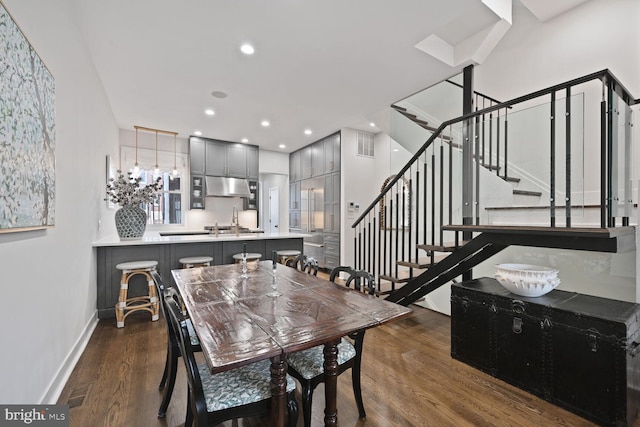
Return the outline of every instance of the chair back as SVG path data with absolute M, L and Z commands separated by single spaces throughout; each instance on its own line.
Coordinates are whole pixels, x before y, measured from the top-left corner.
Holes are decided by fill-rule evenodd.
M 334 268 L 330 274 L 330 281 L 334 282 L 339 277 L 340 273 L 343 273 L 346 281 L 345 286 L 350 288 L 353 284 L 353 288 L 357 291 L 374 295 L 376 290 L 375 278 L 369 273 L 363 270 L 355 270 L 348 266 L 339 266 Z
M 168 312 L 168 321 L 171 325 L 177 336 L 178 346 L 187 371 L 188 391 L 190 394 L 188 401 L 191 408 L 191 413 L 194 417 L 194 425 L 206 425 L 208 416 L 205 397 L 202 385 L 202 383 L 190 338 L 187 324 L 178 301 L 175 296 L 180 297 L 173 288 L 168 288 L 173 290 L 172 295 L 164 300 L 167 314 Z
M 175 346 L 177 346 L 177 339 L 176 334 L 173 329 L 171 325 L 167 314 L 167 310 L 165 304 L 165 293 L 167 289 L 164 284 L 163 280 L 160 274 L 157 270 L 152 270 L 150 273 L 154 282 L 156 289 L 157 296 L 159 300 L 159 306 L 164 318 L 170 343 Z
M 304 254 L 300 254 L 294 258 L 287 260 L 286 265 L 294 268 L 303 272 L 317 276 L 318 270 L 319 270 L 318 263 L 316 259 L 312 257 L 308 257 Z

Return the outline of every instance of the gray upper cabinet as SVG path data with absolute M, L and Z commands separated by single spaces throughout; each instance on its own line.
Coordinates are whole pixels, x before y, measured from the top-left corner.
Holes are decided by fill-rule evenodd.
M 324 231 L 327 232 L 340 233 L 340 172 L 329 174 L 324 176 L 324 192 L 325 196 L 324 203 Z
M 241 178 L 247 178 L 247 152 L 246 147 L 242 144 L 226 144 L 226 154 L 227 172 L 227 176 Z
M 189 142 L 190 173 L 193 175 L 204 175 L 205 171 L 205 141 L 199 138 L 194 137 L 190 137 Z
M 217 176 L 258 179 L 259 171 L 259 154 L 258 147 L 238 143 L 234 143 L 204 138 L 200 138 L 190 137 L 190 154 L 191 174 L 205 174 L 211 176 Z
M 301 179 L 301 151 L 297 151 L 290 154 L 289 161 L 290 162 L 289 167 L 289 178 L 291 182 L 298 181 Z
M 300 179 L 307 179 L 312 177 L 312 145 L 303 148 L 300 152 Z
M 336 133 L 328 137 L 323 140 L 324 144 L 324 174 L 336 172 L 340 170 L 340 133 Z
M 324 153 L 324 139 L 311 145 L 311 157 L 312 166 L 311 173 L 312 177 L 322 176 L 325 172 L 324 169 L 324 160 L 325 156 Z
M 226 143 L 218 141 L 207 140 L 205 151 L 206 156 L 205 167 L 205 174 L 213 176 L 227 176 L 227 171 L 226 148 Z
M 259 176 L 259 151 L 258 147 L 254 146 L 246 146 L 246 158 L 247 178 L 254 179 L 258 180 Z

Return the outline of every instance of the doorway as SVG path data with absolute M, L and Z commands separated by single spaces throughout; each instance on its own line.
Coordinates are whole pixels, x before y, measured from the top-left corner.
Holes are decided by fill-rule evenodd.
M 273 187 L 269 189 L 269 217 L 268 221 L 269 227 L 269 233 L 277 233 L 279 230 L 279 192 L 278 187 Z

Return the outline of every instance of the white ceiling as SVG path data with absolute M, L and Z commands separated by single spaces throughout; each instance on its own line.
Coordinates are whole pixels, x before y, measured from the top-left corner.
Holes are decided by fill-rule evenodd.
M 136 125 L 178 132 L 183 138 L 200 129 L 203 136 L 230 141 L 240 141 L 242 137 L 265 149 L 280 150 L 277 145 L 286 144 L 285 152 L 292 151 L 344 127 L 349 127 L 376 132 L 368 123 L 393 102 L 459 72 L 464 64 L 454 69 L 414 47 L 417 43 L 451 23 L 464 32 L 466 27 L 459 22 L 480 4 L 480 0 L 350 0 L 301 1 L 297 0 L 181 0 L 73 0 L 79 24 L 120 128 L 131 129 Z M 257 52 L 251 56 L 241 54 L 238 47 L 247 41 L 255 46 Z M 468 25 L 469 36 L 478 30 L 478 19 L 485 14 L 473 14 L 474 25 Z M 212 91 L 223 91 L 229 96 L 221 99 L 211 96 Z M 204 114 L 205 108 L 216 110 L 213 118 Z M 266 118 L 272 125 L 265 129 L 259 124 Z M 312 129 L 313 135 L 305 136 L 304 129 Z

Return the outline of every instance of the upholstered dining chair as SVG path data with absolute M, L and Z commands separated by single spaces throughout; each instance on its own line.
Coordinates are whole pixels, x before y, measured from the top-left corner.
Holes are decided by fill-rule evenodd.
M 165 303 L 165 298 L 170 297 L 181 303 L 180 297 L 176 290 L 171 287 L 166 287 L 160 274 L 156 271 L 152 271 L 151 275 L 153 279 L 157 290 L 157 294 L 161 311 L 165 320 L 168 335 L 167 340 L 167 350 L 164 371 L 159 387 L 163 392 L 163 397 L 158 412 L 158 418 L 165 417 L 167 409 L 171 399 L 175 384 L 178 359 L 181 355 L 178 346 L 178 338 L 170 323 Z M 194 352 L 201 351 L 200 343 L 190 319 L 184 319 L 187 324 L 190 336 L 191 347 Z
M 302 407 L 305 427 L 311 427 L 311 413 L 313 392 L 317 385 L 324 382 L 324 365 L 323 344 L 310 349 L 290 354 L 288 358 L 288 373 L 299 381 L 302 387 Z M 344 337 L 338 345 L 338 376 L 352 367 L 352 385 L 360 419 L 365 419 L 366 415 L 362 399 L 360 374 L 363 343 L 365 331 L 363 330 L 350 335 L 348 339 Z M 330 279 L 333 283 L 341 272 L 344 276 L 345 286 L 349 287 L 353 286 L 354 290 L 367 293 L 371 295 L 375 294 L 375 282 L 372 276 L 364 271 L 354 270 L 350 267 L 340 266 L 333 269 L 330 275 Z
M 165 298 L 166 309 L 172 327 L 177 333 L 178 345 L 187 371 L 188 391 L 185 427 L 190 427 L 194 424 L 199 427 L 206 426 L 213 426 L 230 419 L 268 414 L 270 410 L 271 392 L 270 360 L 264 360 L 212 375 L 206 363 L 197 363 L 192 348 L 189 331 L 178 302 L 172 298 Z M 288 427 L 296 427 L 298 410 L 295 398 L 295 381 L 287 374 L 287 393 Z

